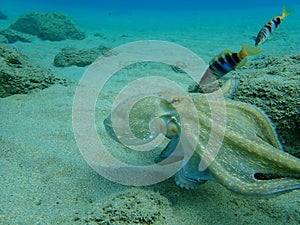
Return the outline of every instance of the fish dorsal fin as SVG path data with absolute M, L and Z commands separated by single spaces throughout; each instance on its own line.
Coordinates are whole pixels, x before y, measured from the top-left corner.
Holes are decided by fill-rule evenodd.
M 232 51 L 228 49 L 224 49 L 222 53 L 223 54 L 233 53 L 232 52 Z
M 224 50 L 213 58 L 214 59 L 220 58 L 221 57 L 225 55 L 226 54 L 232 53 L 233 52 L 228 49 L 224 49 Z
M 233 52 L 232 51 L 228 49 L 224 49 L 219 55 L 219 57 L 223 57 L 227 54 L 232 54 Z
M 229 54 L 233 52 L 228 49 L 224 49 L 222 52 L 214 56 L 212 60 L 211 59 L 211 63 L 217 60 L 222 57 L 226 54 Z

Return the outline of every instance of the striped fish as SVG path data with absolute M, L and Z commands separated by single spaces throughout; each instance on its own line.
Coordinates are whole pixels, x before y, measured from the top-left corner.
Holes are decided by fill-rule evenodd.
M 239 52 L 232 52 L 229 50 L 225 50 L 220 54 L 216 56 L 210 61 L 209 66 L 199 83 L 202 85 L 205 85 L 213 82 L 213 80 L 221 78 L 223 76 L 229 72 L 245 65 L 247 61 L 247 56 L 250 55 L 255 55 L 261 53 L 261 49 L 258 47 L 242 44 L 242 50 Z
M 280 15 L 275 17 L 264 25 L 262 29 L 259 32 L 255 40 L 255 46 L 259 46 L 258 45 L 263 43 L 269 36 L 269 35 L 277 29 L 285 18 L 293 13 L 293 11 L 292 9 L 288 9 L 286 8 L 288 7 L 284 6 L 281 17 Z

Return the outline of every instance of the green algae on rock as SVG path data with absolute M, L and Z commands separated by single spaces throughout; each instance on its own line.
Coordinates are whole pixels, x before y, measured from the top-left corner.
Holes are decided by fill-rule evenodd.
M 42 68 L 33 64 L 28 57 L 23 54 L 16 49 L 11 47 L 0 45 L 0 96 L 1 98 L 16 94 L 25 94 L 34 89 L 43 89 L 48 87 L 53 84 L 58 83 L 66 85 L 69 81 L 63 78 L 56 77 L 50 70 Z

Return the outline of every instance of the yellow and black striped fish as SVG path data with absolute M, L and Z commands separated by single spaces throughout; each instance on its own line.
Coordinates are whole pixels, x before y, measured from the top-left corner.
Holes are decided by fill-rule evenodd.
M 227 73 L 237 68 L 241 67 L 245 65 L 247 61 L 246 58 L 249 55 L 255 55 L 261 53 L 261 49 L 259 47 L 249 46 L 251 45 L 242 44 L 242 50 L 239 52 L 232 52 L 228 50 L 224 50 L 223 52 L 212 59 L 209 64 L 208 73 L 211 73 L 216 76 L 217 80 L 218 79 L 223 76 Z
M 277 29 L 285 18 L 293 13 L 293 11 L 292 9 L 288 9 L 286 8 L 288 7 L 284 6 L 281 16 L 277 16 L 275 17 L 267 23 L 264 26 L 259 32 L 255 40 L 255 46 L 259 46 L 258 45 L 263 43 L 269 36 L 269 35 Z

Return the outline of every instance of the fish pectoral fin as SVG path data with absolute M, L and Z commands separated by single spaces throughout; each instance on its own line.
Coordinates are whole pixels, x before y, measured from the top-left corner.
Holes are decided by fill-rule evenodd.
M 173 136 L 171 140 L 163 150 L 154 160 L 154 162 L 160 165 L 164 165 L 174 163 L 184 159 L 184 153 L 182 148 L 180 144 L 180 138 L 178 134 L 177 134 Z
M 247 57 L 245 57 L 236 67 L 236 68 L 240 68 L 246 65 L 247 63 Z

